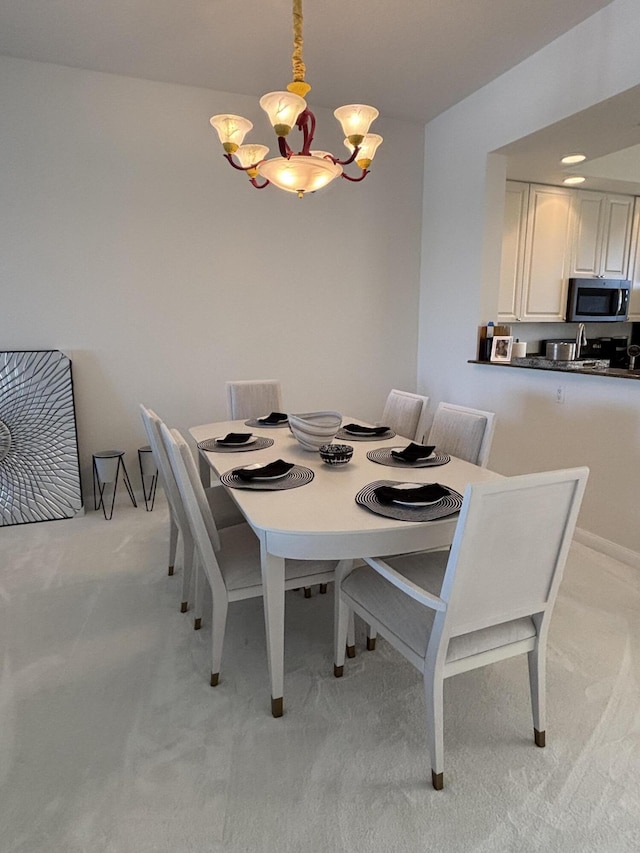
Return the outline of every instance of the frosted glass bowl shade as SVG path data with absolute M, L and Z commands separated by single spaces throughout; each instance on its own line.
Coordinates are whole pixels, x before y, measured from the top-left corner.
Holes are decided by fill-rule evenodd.
M 342 415 L 334 411 L 317 412 L 294 414 L 289 414 L 289 426 L 292 433 L 303 449 L 316 452 L 324 445 L 330 444 L 341 426 L 342 420 Z
M 301 155 L 293 155 L 289 158 L 279 157 L 266 160 L 258 165 L 258 173 L 279 188 L 291 192 L 301 195 L 321 189 L 332 181 L 342 173 L 342 167 L 329 160 L 317 156 Z

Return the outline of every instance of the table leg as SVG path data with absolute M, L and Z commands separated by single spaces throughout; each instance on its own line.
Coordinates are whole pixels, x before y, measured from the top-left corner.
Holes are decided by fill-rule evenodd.
M 284 673 L 284 591 L 285 563 L 284 558 L 274 556 L 267 552 L 265 543 L 261 540 L 261 564 L 268 664 L 271 684 L 271 708 L 273 717 L 280 717 L 283 713 Z

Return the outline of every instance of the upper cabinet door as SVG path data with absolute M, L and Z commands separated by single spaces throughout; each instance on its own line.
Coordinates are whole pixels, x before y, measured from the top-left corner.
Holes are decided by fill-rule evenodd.
M 630 244 L 633 213 L 633 197 L 627 196 L 577 190 L 576 194 L 575 207 L 576 212 L 574 233 L 572 243 L 570 276 L 599 276 L 607 278 L 627 278 L 629 271 Z
M 600 274 L 607 278 L 614 278 L 627 279 L 629 275 L 630 248 L 634 207 L 634 198 L 629 196 L 606 195 L 606 214 L 603 231 L 603 236 L 600 266 Z
M 529 195 L 529 183 L 507 181 L 506 188 L 499 296 L 498 309 L 498 321 L 513 322 L 521 319 L 522 286 L 525 254 L 526 221 Z
M 575 197 L 575 228 L 572 245 L 570 277 L 589 276 L 600 276 L 600 266 L 605 213 L 605 197 L 603 193 L 577 191 Z
M 526 240 L 521 321 L 558 322 L 564 321 L 566 305 L 571 236 L 573 232 L 573 204 L 574 194 L 571 190 L 553 186 L 531 185 L 530 190 Z
M 635 198 L 635 212 L 632 233 L 632 241 L 631 258 L 629 276 L 632 281 L 632 289 L 630 298 L 629 315 L 629 320 L 636 322 L 640 321 L 640 198 Z

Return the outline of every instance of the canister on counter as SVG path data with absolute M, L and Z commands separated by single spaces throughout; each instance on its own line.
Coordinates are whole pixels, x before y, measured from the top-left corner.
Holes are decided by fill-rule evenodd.
M 527 342 L 520 342 L 517 338 L 512 347 L 511 358 L 521 358 L 526 357 L 527 351 Z

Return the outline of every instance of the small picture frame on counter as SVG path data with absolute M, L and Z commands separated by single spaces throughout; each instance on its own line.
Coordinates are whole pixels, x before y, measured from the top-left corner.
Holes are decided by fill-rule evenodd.
M 510 362 L 513 342 L 513 336 L 499 336 L 494 336 L 491 350 L 490 361 L 493 362 Z

